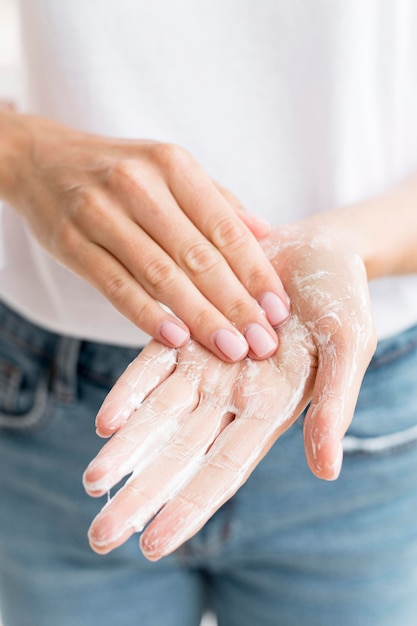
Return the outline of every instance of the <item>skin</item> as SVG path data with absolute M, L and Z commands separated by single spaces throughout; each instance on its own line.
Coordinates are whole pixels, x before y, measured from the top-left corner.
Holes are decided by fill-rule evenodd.
M 91 547 L 98 553 L 108 553 L 148 524 L 140 539 L 141 550 L 149 560 L 156 560 L 170 553 L 199 530 L 217 509 L 237 491 L 263 457 L 310 403 L 304 423 L 305 453 L 310 470 L 321 479 L 333 480 L 339 476 L 343 456 L 342 439 L 352 419 L 362 380 L 376 345 L 367 281 L 378 276 L 417 272 L 417 253 L 415 243 L 417 231 L 417 179 L 414 175 L 396 188 L 363 203 L 316 216 L 293 226 L 274 229 L 263 242 L 264 251 L 281 277 L 292 301 L 292 316 L 281 330 L 278 351 L 267 360 L 254 362 L 251 358 L 236 364 L 222 363 L 195 341 L 180 350 L 168 350 L 153 341 L 130 366 L 111 391 L 97 416 L 97 433 L 103 437 L 113 436 L 87 468 L 83 483 L 90 496 L 101 496 L 130 474 L 126 483 L 103 508 L 91 525 L 89 535 Z
M 93 549 L 102 554 L 118 546 L 157 514 L 142 536 L 141 547 L 147 558 L 156 559 L 169 553 L 198 530 L 207 520 L 242 484 L 277 439 L 295 420 L 308 403 L 312 402 L 305 421 L 306 458 L 317 475 L 326 479 L 335 479 L 341 467 L 340 442 L 351 420 L 361 381 L 375 346 L 365 270 L 359 256 L 340 251 L 323 236 L 305 240 L 298 228 L 273 232 L 264 244 L 277 271 L 281 271 L 293 305 L 291 320 L 280 332 L 279 348 L 273 357 L 261 363 L 248 359 L 238 364 L 223 364 L 196 343 L 179 351 L 176 360 L 161 359 L 160 347 L 155 342 L 148 346 L 114 387 L 98 416 L 97 423 L 100 434 L 117 431 L 86 471 L 84 483 L 90 495 L 101 496 L 129 472 L 134 474 L 92 523 L 89 536 Z M 115 413 L 115 409 L 126 405 L 143 390 L 148 394 L 142 404 L 129 407 L 129 416 Z
M 229 361 L 238 361 L 248 355 L 261 359 L 272 355 L 278 345 L 274 328 L 284 323 L 289 314 L 288 298 L 279 278 L 264 256 L 256 238 L 269 232 L 270 225 L 244 211 L 236 197 L 209 177 L 193 157 L 180 146 L 149 141 L 123 141 L 82 133 L 45 119 L 0 111 L 0 197 L 7 201 L 27 223 L 42 246 L 60 262 L 92 284 L 123 314 L 144 331 L 166 345 L 177 347 L 184 345 L 191 335 L 220 358 Z M 239 263 L 244 255 L 246 264 Z

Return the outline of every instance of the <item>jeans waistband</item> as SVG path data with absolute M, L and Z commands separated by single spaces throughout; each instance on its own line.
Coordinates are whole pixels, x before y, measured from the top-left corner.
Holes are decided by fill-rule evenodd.
M 129 348 L 83 340 L 78 338 L 56 334 L 34 324 L 0 302 L 0 334 L 3 340 L 7 340 L 15 349 L 19 349 L 42 361 L 51 372 L 50 387 L 55 397 L 61 402 L 72 402 L 76 394 L 77 380 L 79 374 L 93 379 L 104 386 L 112 385 L 117 377 L 122 373 L 127 364 L 136 357 L 141 348 Z

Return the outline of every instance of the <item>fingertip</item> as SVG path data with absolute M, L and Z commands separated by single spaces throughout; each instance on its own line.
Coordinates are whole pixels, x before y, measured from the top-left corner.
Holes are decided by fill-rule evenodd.
M 251 323 L 246 329 L 244 334 L 251 350 L 250 354 L 256 358 L 261 359 L 265 359 L 271 357 L 276 351 L 278 347 L 278 342 L 276 334 L 271 335 L 261 324 L 255 323 Z
M 285 301 L 279 296 L 272 292 L 266 292 L 259 298 L 259 304 L 265 313 L 269 322 L 273 328 L 277 328 L 283 325 L 288 320 L 290 313 L 289 299 L 286 297 Z
M 248 344 L 244 337 L 240 333 L 232 331 L 228 329 L 220 329 L 213 334 L 212 342 L 226 359 L 232 362 L 236 362 L 241 360 L 247 356 L 249 348 Z
M 96 424 L 96 433 L 98 437 L 107 439 L 108 438 L 112 436 L 118 429 L 116 426 L 111 426 L 113 427 L 102 425 Z
M 91 549 L 97 554 L 100 555 L 105 555 L 107 554 L 112 550 L 108 548 L 101 546 L 97 546 L 93 541 L 89 540 L 89 544 Z
M 267 236 L 272 231 L 272 226 L 270 222 L 259 216 L 245 210 L 237 212 L 240 218 L 250 230 L 257 240 Z
M 132 535 L 133 530 L 129 528 L 121 529 L 117 526 L 116 521 L 111 515 L 103 515 L 101 512 L 92 523 L 88 531 L 88 538 L 90 546 L 95 553 L 102 555 L 107 554 L 124 543 Z
M 109 492 L 116 482 L 112 473 L 113 467 L 113 463 L 111 459 L 100 456 L 101 453 L 92 460 L 83 473 L 82 481 L 84 488 L 88 494 L 94 497 L 103 495 Z
M 143 540 L 143 536 L 142 535 L 139 541 L 139 545 L 142 553 L 146 559 L 152 562 L 155 562 L 161 559 L 164 555 L 159 553 L 156 551 L 149 548 Z
M 162 323 L 159 328 L 159 338 L 163 340 L 164 343 L 170 347 L 179 348 L 185 345 L 189 341 L 190 337 L 190 333 L 188 329 L 171 320 L 167 320 Z
M 142 397 L 138 394 L 130 393 L 130 397 L 126 398 L 123 394 L 118 393 L 114 394 L 114 387 L 103 403 L 96 416 L 95 423 L 97 436 L 104 438 L 108 438 L 115 434 L 128 419 L 137 406 L 141 403 Z
M 329 481 L 334 481 L 338 479 L 341 472 L 343 461 L 343 447 L 341 443 L 339 443 L 335 452 L 331 452 L 328 450 L 322 450 L 320 454 L 306 454 L 309 468 L 316 477 L 322 480 Z M 334 446 L 330 445 L 329 447 L 334 449 Z
M 90 478 L 88 474 L 88 468 L 83 476 L 82 481 L 83 486 L 87 494 L 91 497 L 96 498 L 101 497 L 107 493 L 108 493 L 108 489 L 103 488 L 99 483 L 99 480 L 95 481 Z
M 333 466 L 333 476 L 334 477 L 329 480 L 336 480 L 340 475 L 342 468 L 344 455 L 342 442 L 341 444 L 340 442 L 338 449 L 337 455 Z

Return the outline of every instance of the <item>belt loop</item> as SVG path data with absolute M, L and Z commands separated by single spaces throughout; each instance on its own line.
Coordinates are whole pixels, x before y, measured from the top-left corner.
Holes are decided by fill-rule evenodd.
M 77 339 L 62 336 L 58 338 L 52 373 L 51 388 L 53 395 L 58 402 L 69 404 L 73 403 L 77 397 L 77 377 L 78 361 L 82 342 Z

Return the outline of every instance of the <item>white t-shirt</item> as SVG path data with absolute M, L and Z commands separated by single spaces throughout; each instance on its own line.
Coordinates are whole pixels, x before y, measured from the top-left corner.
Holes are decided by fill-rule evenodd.
M 413 0 L 296 0 L 151 0 L 70 0 L 21 0 L 22 29 L 27 77 L 26 110 L 59 120 L 76 128 L 118 137 L 148 138 L 179 143 L 189 149 L 212 176 L 234 192 L 248 209 L 264 216 L 274 223 L 288 223 L 316 211 L 330 209 L 376 194 L 417 169 L 417 39 L 413 28 L 417 21 L 417 3 Z M 130 345 L 143 344 L 147 337 L 119 314 L 94 289 L 55 262 L 45 253 L 9 207 L 3 208 L 3 256 L 0 277 L 1 298 L 36 323 L 56 331 L 93 340 Z M 386 336 L 417 322 L 417 275 L 378 280 L 370 285 L 379 336 Z

